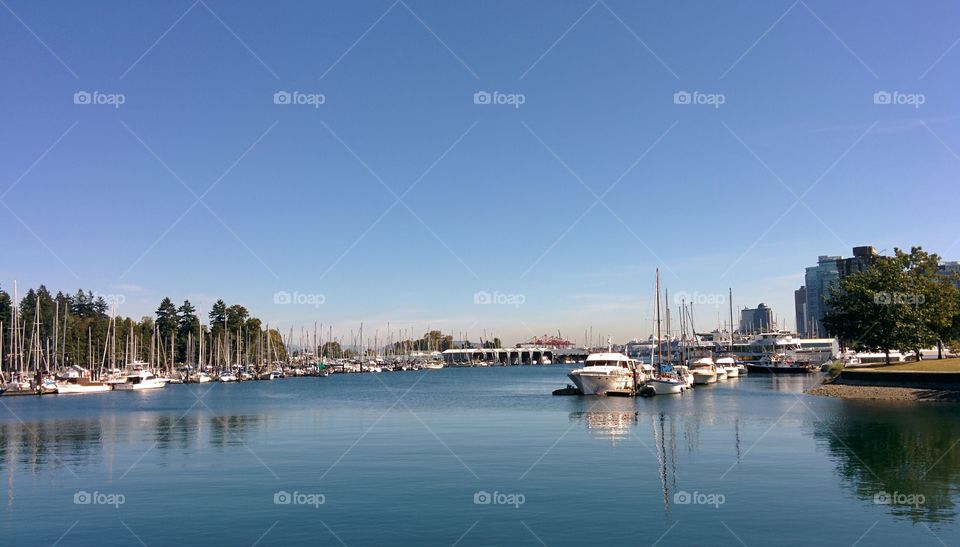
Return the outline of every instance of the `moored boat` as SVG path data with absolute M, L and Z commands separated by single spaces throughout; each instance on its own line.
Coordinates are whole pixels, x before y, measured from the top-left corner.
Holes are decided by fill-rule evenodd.
M 113 383 L 113 389 L 120 391 L 135 391 L 164 388 L 169 384 L 169 379 L 155 376 L 151 371 L 145 369 L 141 369 L 128 374 L 125 381 L 121 383 Z
M 718 372 L 717 368 L 712 359 L 708 357 L 704 357 L 696 360 L 691 364 L 690 369 L 694 378 L 694 384 L 699 385 L 714 384 L 717 382 Z
M 630 389 L 638 372 L 638 364 L 636 360 L 632 359 L 621 353 L 606 352 L 590 354 L 583 367 L 569 372 L 568 376 L 584 395 L 605 395 L 609 392 Z

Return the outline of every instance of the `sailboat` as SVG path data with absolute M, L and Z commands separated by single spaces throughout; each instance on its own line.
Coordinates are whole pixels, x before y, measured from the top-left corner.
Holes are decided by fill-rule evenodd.
M 659 268 L 656 271 L 656 299 L 657 333 L 657 356 L 658 356 L 655 376 L 646 383 L 654 388 L 654 393 L 658 395 L 665 394 L 680 394 L 687 388 L 686 381 L 673 374 L 671 365 L 664 365 L 663 360 L 663 340 L 661 334 L 660 301 Z

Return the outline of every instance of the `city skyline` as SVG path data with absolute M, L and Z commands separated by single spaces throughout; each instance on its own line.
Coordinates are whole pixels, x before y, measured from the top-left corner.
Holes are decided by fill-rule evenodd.
M 54 10 L 24 2 L 8 2 L 0 13 L 3 49 L 10 53 L 4 77 L 0 226 L 4 243 L 0 288 L 45 286 L 70 294 L 81 288 L 123 298 L 118 313 L 135 318 L 152 314 L 163 297 L 194 302 L 205 315 L 216 298 L 241 305 L 282 331 L 323 322 L 342 334 L 358 327 L 468 332 L 473 341 L 485 330 L 511 343 L 558 331 L 576 341 L 586 327 L 620 341 L 652 333 L 655 269 L 675 308 L 681 294 L 693 299 L 700 332 L 727 322 L 729 287 L 737 310 L 764 302 L 794 329 L 794 292 L 818 256 L 848 256 L 855 246 L 872 245 L 882 254 L 919 245 L 949 261 L 960 257 L 960 238 L 950 201 L 936 198 L 954 188 L 960 148 L 957 6 L 916 7 L 884 2 L 865 8 L 808 1 L 744 7 L 704 6 L 688 11 L 620 3 L 451 5 L 405 2 L 285 9 L 203 2 L 100 8 L 67 5 Z

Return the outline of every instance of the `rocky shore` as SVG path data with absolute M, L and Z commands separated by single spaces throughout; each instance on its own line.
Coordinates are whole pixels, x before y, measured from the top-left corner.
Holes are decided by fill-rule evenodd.
M 960 391 L 950 390 L 920 389 L 914 388 L 846 385 L 825 383 L 805 391 L 812 395 L 858 400 L 907 401 L 925 401 L 960 402 Z

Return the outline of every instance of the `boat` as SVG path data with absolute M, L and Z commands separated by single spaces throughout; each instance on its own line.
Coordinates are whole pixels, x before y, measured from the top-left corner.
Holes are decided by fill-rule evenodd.
M 681 378 L 664 374 L 663 374 L 658 378 L 652 379 L 647 382 L 647 384 L 654 388 L 654 392 L 658 395 L 665 394 L 681 394 L 687 387 L 686 381 Z
M 716 365 L 724 370 L 727 378 L 737 378 L 739 375 L 739 369 L 734 358 L 732 357 L 721 357 L 716 360 Z
M 718 373 L 717 368 L 712 359 L 708 357 L 704 357 L 696 360 L 691 364 L 690 368 L 694 378 L 694 384 L 699 385 L 713 384 L 717 382 Z
M 420 368 L 431 370 L 438 370 L 444 368 L 444 364 L 439 362 L 429 362 L 423 364 Z
M 44 378 L 38 387 L 38 392 L 41 394 L 56 394 L 58 391 L 58 386 L 56 382 L 51 378 Z
M 81 367 L 74 365 L 61 372 L 57 378 L 58 394 L 80 394 L 104 392 L 111 391 L 112 386 L 108 383 L 91 381 L 89 372 Z
M 684 380 L 687 387 L 692 388 L 694 384 L 694 377 L 688 366 L 683 365 L 679 365 L 675 367 L 676 374 Z
M 715 369 L 717 374 L 717 379 L 718 381 L 722 380 L 726 380 L 728 376 L 727 375 L 726 369 L 720 366 L 715 365 Z
M 218 379 L 221 382 L 238 382 L 238 377 L 230 371 L 226 371 L 221 373 Z
M 627 390 L 632 388 L 635 377 L 638 373 L 638 362 L 621 353 L 616 352 L 590 353 L 582 368 L 576 369 L 568 373 L 568 377 L 584 395 L 606 395 L 609 391 Z
M 796 361 L 782 353 L 764 356 L 758 363 L 748 363 L 747 368 L 750 373 L 791 374 L 802 374 L 818 372 L 820 368 L 807 362 L 800 362 Z
M 125 381 L 121 383 L 113 383 L 113 389 L 120 391 L 136 391 L 163 388 L 169 383 L 169 379 L 155 376 L 152 372 L 146 369 L 140 369 L 128 374 Z

